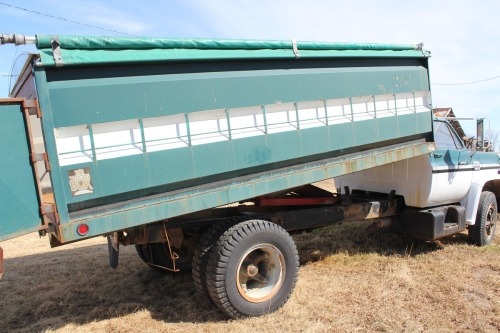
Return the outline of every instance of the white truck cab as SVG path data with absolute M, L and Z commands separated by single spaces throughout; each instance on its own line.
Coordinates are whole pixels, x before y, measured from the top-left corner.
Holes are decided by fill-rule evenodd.
M 364 191 L 389 193 L 394 190 L 397 195 L 404 197 L 406 207 L 401 216 L 400 225 L 412 224 L 411 229 L 419 230 L 426 229 L 414 226 L 420 224 L 421 214 L 427 214 L 440 211 L 444 216 L 443 227 L 456 223 L 459 230 L 468 226 L 472 240 L 479 245 L 484 245 L 490 243 L 496 226 L 496 215 L 500 191 L 500 159 L 498 153 L 468 150 L 453 128 L 447 121 L 436 119 L 434 123 L 435 151 L 428 154 L 342 176 L 335 179 L 336 188 L 343 188 L 347 186 L 351 189 Z M 417 237 L 425 239 L 434 239 L 446 236 L 451 233 L 435 231 L 440 229 L 434 222 L 430 222 L 430 234 L 418 232 Z M 483 208 L 482 197 L 488 197 L 489 213 L 488 221 L 484 222 L 482 227 L 480 218 Z M 476 238 L 470 230 L 483 229 L 483 241 L 475 239 L 481 236 L 479 232 Z M 448 207 L 453 207 L 454 213 L 448 213 Z M 409 217 L 404 213 L 412 212 Z M 411 230 L 410 234 L 416 234 Z

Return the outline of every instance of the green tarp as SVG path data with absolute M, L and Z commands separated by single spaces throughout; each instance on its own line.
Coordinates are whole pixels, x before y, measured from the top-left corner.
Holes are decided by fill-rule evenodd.
M 42 66 L 55 66 L 54 49 L 56 53 L 56 58 L 60 57 L 59 65 L 73 65 L 119 63 L 131 63 L 157 61 L 199 60 L 236 59 L 308 58 L 339 57 L 426 57 L 430 55 L 421 49 L 421 45 L 413 44 L 363 44 L 320 42 L 305 42 L 279 41 L 240 40 L 194 39 L 140 38 L 80 36 L 61 36 L 37 35 L 37 46 L 40 51 Z

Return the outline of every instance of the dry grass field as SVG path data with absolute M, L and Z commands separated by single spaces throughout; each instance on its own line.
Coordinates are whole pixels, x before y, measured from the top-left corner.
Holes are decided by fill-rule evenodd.
M 368 223 L 362 222 L 325 228 L 294 236 L 300 253 L 301 269 L 298 283 L 289 302 L 278 312 L 263 317 L 234 320 L 227 319 L 208 300 L 196 292 L 190 275 L 165 276 L 150 269 L 138 258 L 133 247 L 121 247 L 120 267 L 114 270 L 107 266 L 107 246 L 104 238 L 98 238 L 55 249 L 49 249 L 48 240 L 33 234 L 1 243 L 6 257 L 4 278 L 0 282 L 0 332 L 279 332 L 500 332 L 500 237 L 496 237 L 493 245 L 483 248 L 468 245 L 466 234 L 435 242 L 420 242 L 388 232 L 365 233 Z

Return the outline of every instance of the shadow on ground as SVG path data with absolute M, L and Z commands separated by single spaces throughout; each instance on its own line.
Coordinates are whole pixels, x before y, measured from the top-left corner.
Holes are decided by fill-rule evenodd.
M 363 221 L 332 226 L 314 230 L 310 233 L 299 234 L 294 236 L 299 252 L 301 265 L 319 260 L 329 255 L 340 253 L 345 253 L 349 255 L 369 254 L 374 253 L 385 256 L 390 256 L 411 257 L 437 251 L 443 249 L 445 246 L 455 244 L 468 244 L 469 241 L 466 233 L 462 233 L 436 241 L 422 241 L 384 229 L 378 229 L 372 230 L 370 227 L 372 223 L 368 221 Z
M 105 244 L 65 250 L 53 250 L 35 255 L 6 259 L 4 279 L 0 281 L 2 330 L 7 331 L 23 330 L 30 331 L 40 331 L 60 328 L 72 323 L 77 325 L 120 317 L 146 309 L 154 319 L 172 323 L 179 322 L 202 323 L 224 321 L 228 319 L 204 296 L 196 292 L 190 274 L 165 275 L 148 268 L 138 257 L 133 247 L 121 247 L 120 266 L 114 270 L 108 267 L 107 247 Z M 439 250 L 447 244 L 466 243 L 466 235 L 459 235 L 440 242 L 419 242 L 407 237 L 385 232 L 366 233 L 367 222 L 350 224 L 316 230 L 312 233 L 295 235 L 302 265 L 339 252 L 351 255 L 366 253 L 377 253 L 381 255 L 411 256 L 420 255 Z

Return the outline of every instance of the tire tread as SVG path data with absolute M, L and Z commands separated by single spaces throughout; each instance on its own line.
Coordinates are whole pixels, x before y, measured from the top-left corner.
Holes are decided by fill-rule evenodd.
M 207 289 L 210 297 L 215 305 L 229 316 L 233 318 L 238 318 L 246 315 L 234 307 L 227 294 L 225 277 L 226 271 L 232 252 L 242 240 L 258 232 L 271 232 L 280 236 L 292 250 L 292 254 L 295 267 L 291 288 L 285 298 L 280 301 L 280 304 L 273 305 L 269 312 L 275 311 L 282 307 L 289 299 L 296 283 L 297 279 L 297 272 L 299 264 L 299 259 L 297 250 L 292 238 L 284 229 L 275 224 L 268 221 L 258 220 L 249 220 L 232 226 L 225 231 L 219 238 L 210 254 L 208 261 L 207 276 Z
M 475 224 L 468 227 L 469 231 L 469 237 L 472 243 L 478 246 L 484 246 L 490 244 L 494 236 L 494 234 L 489 237 L 486 236 L 485 231 L 486 215 L 488 211 L 490 204 L 494 204 L 495 209 L 498 209 L 495 195 L 491 192 L 487 191 L 482 191 L 479 202 L 478 207 Z M 495 219 L 495 228 L 498 223 Z

